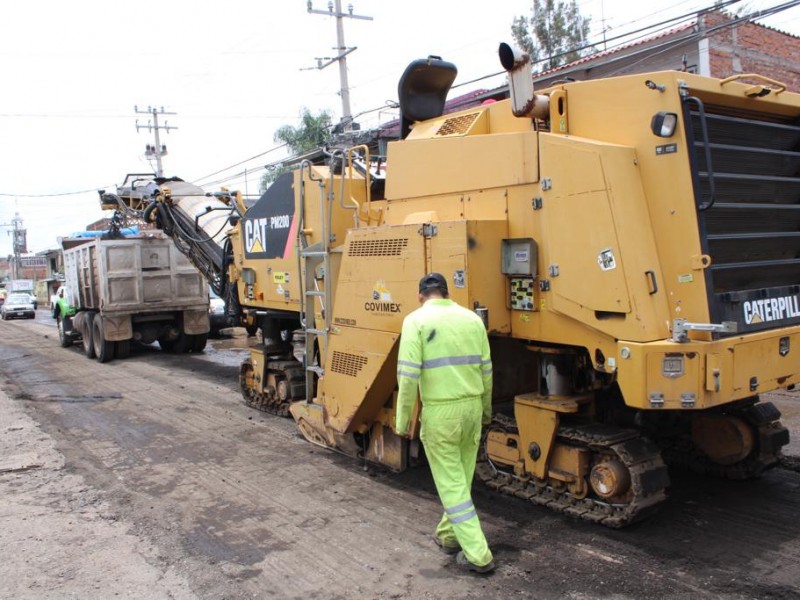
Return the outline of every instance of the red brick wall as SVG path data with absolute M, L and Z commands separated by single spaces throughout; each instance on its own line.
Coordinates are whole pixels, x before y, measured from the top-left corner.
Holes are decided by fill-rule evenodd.
M 720 12 L 713 12 L 703 16 L 701 23 L 702 28 L 710 31 L 708 35 L 711 76 L 722 78 L 737 74 L 754 73 L 766 76 L 786 84 L 789 90 L 800 93 L 800 38 L 752 23 L 744 23 L 721 28 L 714 31 L 715 26 L 730 22 L 731 18 Z
M 48 271 L 47 267 L 36 267 L 20 266 L 18 270 L 18 275 L 19 279 L 31 279 L 37 281 L 48 277 Z

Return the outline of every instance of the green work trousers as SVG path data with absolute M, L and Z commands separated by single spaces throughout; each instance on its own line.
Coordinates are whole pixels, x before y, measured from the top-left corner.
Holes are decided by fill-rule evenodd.
M 444 514 L 436 529 L 436 535 L 443 544 L 449 546 L 460 545 L 467 559 L 476 566 L 485 566 L 493 559 L 471 498 L 471 490 L 481 433 L 482 408 L 481 399 L 477 397 L 439 404 L 431 403 L 423 406 L 421 417 L 421 428 L 420 435 L 440 499 L 444 507 Z

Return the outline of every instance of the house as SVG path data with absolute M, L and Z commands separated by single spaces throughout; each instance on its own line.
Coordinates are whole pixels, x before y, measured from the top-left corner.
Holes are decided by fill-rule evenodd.
M 665 70 L 679 70 L 722 79 L 737 75 L 758 74 L 785 84 L 790 91 L 800 92 L 800 37 L 749 21 L 752 16 L 737 17 L 719 10 L 698 13 L 695 19 L 652 36 L 611 49 L 589 55 L 557 68 L 534 75 L 534 86 L 540 90 L 564 79 L 583 80 Z

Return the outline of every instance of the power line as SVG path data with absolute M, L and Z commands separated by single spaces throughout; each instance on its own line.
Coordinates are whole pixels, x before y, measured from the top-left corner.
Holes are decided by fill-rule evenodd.
M 730 0 L 716 6 L 712 5 L 659 22 L 630 32 L 622 33 L 605 41 L 625 40 L 619 46 L 631 43 L 643 38 L 651 36 L 666 30 L 685 20 L 693 19 L 696 14 L 726 7 L 741 0 Z M 792 1 L 731 21 L 706 33 L 713 33 L 722 27 L 732 25 L 747 20 L 753 21 L 771 16 L 800 4 L 800 0 Z M 284 148 L 287 144 L 281 144 L 209 174 L 195 179 L 195 183 L 215 176 Z M 248 178 L 254 171 L 244 170 L 202 184 L 208 186 L 237 182 Z M 504 70 L 457 84 L 454 88 L 461 87 L 504 74 Z M 84 193 L 91 190 L 56 194 L 32 195 L 0 194 L 0 196 L 47 197 Z M 387 105 L 382 105 L 375 108 L 362 111 L 358 116 L 384 109 Z M 596 44 L 589 44 L 569 51 L 579 51 Z M 631 38 L 638 33 L 643 35 Z M 629 23 L 640 21 L 634 20 Z
M 680 15 L 636 30 L 619 34 L 601 41 L 608 42 L 621 41 L 616 45 L 612 45 L 609 52 L 617 48 L 657 34 L 679 24 L 683 21 L 692 20 L 698 12 L 702 12 L 718 8 L 713 6 Z M 600 39 L 598 42 L 587 42 L 563 52 L 538 60 L 535 64 L 543 63 L 550 60 L 592 48 L 600 43 Z M 455 89 L 506 74 L 505 70 L 500 70 L 453 86 L 451 88 Z M 742 0 L 729 0 L 718 7 L 724 7 Z M 637 37 L 631 37 L 637 34 L 642 34 Z
M 76 191 L 45 194 L 24 194 L 0 193 L 0 196 L 5 197 L 36 198 L 45 198 L 66 196 L 82 194 L 92 192 L 96 192 L 101 189 L 111 187 L 111 184 L 106 186 L 101 186 L 83 190 Z
M 638 64 L 652 57 L 665 52 L 674 46 L 684 42 L 689 39 L 695 39 L 714 35 L 726 29 L 737 25 L 741 23 L 754 22 L 760 19 L 766 18 L 800 5 L 800 0 L 791 0 L 782 4 L 735 18 L 705 30 L 691 33 L 678 39 L 666 41 L 662 45 L 648 49 L 651 50 L 661 48 L 657 53 L 649 52 L 638 61 L 632 64 L 634 65 Z M 610 73 L 610 75 L 614 75 L 623 69 L 619 69 Z M 625 65 L 626 69 L 633 65 Z
M 264 156 L 277 150 L 287 146 L 287 144 L 285 143 L 271 148 L 263 152 L 229 166 L 223 168 L 219 170 L 204 176 L 196 178 L 191 182 L 197 185 L 199 181 L 215 176 L 228 170 L 244 164 L 248 162 Z
M 692 18 L 699 12 L 710 9 L 715 7 L 709 7 L 700 11 L 693 11 L 643 28 L 607 39 L 606 41 L 614 41 L 618 39 L 627 38 L 638 33 L 647 32 L 642 37 L 653 35 L 651 30 L 669 25 Z M 284 144 L 268 150 L 202 177 L 197 178 L 192 182 L 199 185 L 199 181 L 215 176 L 260 157 L 286 146 Z M 230 183 L 248 175 L 248 171 L 241 171 L 201 185 L 208 186 Z M 476 83 L 490 78 L 505 74 L 505 71 L 500 71 L 454 85 L 453 89 Z M 353 118 L 366 114 L 378 111 L 386 108 L 386 104 L 381 106 L 363 111 Z M 565 52 L 565 54 L 594 46 L 594 44 L 587 44 L 579 48 Z M 729 0 L 721 5 L 722 7 L 741 1 L 739 0 Z M 630 39 L 624 43 L 630 43 Z
M 130 115 L 123 115 L 111 114 L 107 115 L 99 114 L 69 114 L 65 113 L 61 114 L 57 113 L 0 113 L 0 118 L 19 118 L 74 119 L 130 119 Z M 193 115 L 182 115 L 182 118 L 191 119 L 213 119 L 236 120 L 252 119 L 275 120 L 284 120 L 293 118 L 293 115 L 218 115 L 212 114 L 208 115 L 198 114 Z

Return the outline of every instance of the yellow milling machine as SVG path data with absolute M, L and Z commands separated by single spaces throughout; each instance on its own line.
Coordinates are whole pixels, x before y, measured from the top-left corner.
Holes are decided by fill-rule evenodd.
M 796 385 L 800 372 L 800 96 L 756 74 L 720 80 L 672 71 L 560 84 L 534 94 L 527 57 L 503 43 L 499 58 L 509 73 L 511 98 L 444 115 L 445 99 L 457 72 L 453 65 L 433 56 L 410 64 L 400 80 L 401 140 L 389 142 L 384 171 L 363 146 L 333 150 L 324 165 L 305 161 L 293 172 L 280 176 L 251 207 L 237 195 L 211 194 L 178 179 L 143 178 L 102 197 L 106 207 L 122 206 L 163 228 L 200 268 L 245 324 L 259 327 L 263 338 L 240 368 L 242 392 L 249 405 L 281 415 L 291 414 L 308 441 L 401 471 L 421 455 L 416 426 L 407 438 L 394 433 L 397 347 L 403 318 L 417 307 L 417 281 L 429 271 L 444 273 L 455 301 L 476 311 L 488 326 L 494 364 L 494 422 L 486 429 L 476 475 L 492 488 L 583 519 L 618 528 L 648 515 L 664 500 L 669 478 L 665 462 L 724 477 L 749 478 L 776 464 L 789 437 L 773 404 L 758 401 L 760 393 Z

